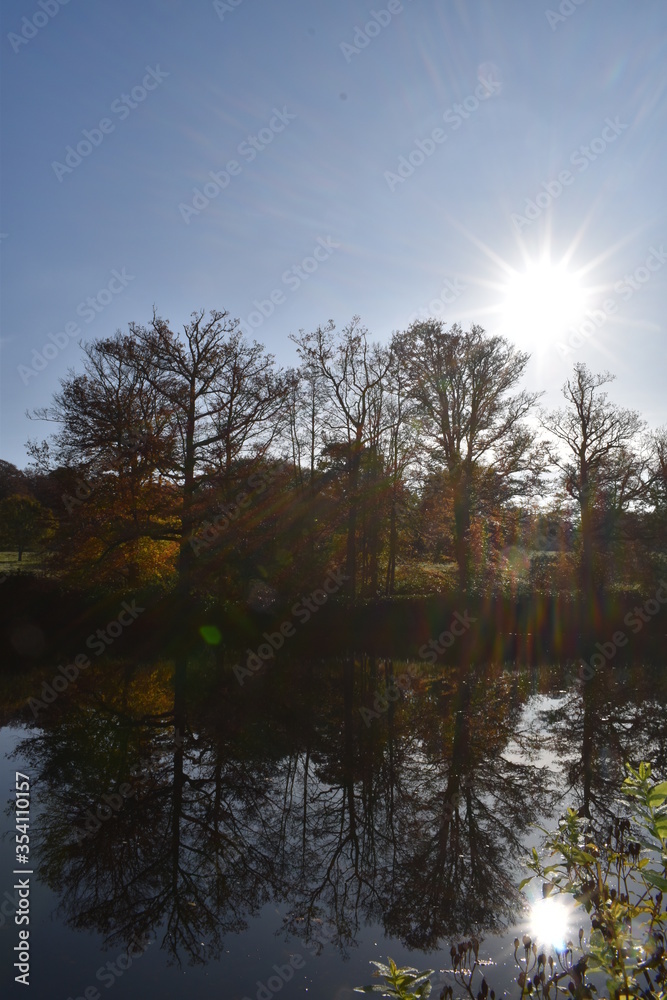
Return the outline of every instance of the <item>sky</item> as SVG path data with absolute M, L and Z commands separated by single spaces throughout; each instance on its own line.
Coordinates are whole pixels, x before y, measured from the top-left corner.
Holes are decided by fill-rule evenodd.
M 561 403 L 560 388 L 578 360 L 616 376 L 609 398 L 639 411 L 653 428 L 666 423 L 665 287 L 667 280 L 667 3 L 663 0 L 339 0 L 334 3 L 273 0 L 5 0 L 0 20 L 2 127 L 0 227 L 0 459 L 27 466 L 26 440 L 46 438 L 53 427 L 25 414 L 49 403 L 69 369 L 81 370 L 80 340 L 90 341 L 150 320 L 154 309 L 179 330 L 195 309 L 225 309 L 285 367 L 298 361 L 290 335 L 334 321 L 341 328 L 357 314 L 373 338 L 387 344 L 392 333 L 427 315 L 503 335 L 531 356 L 523 383 L 549 408 Z

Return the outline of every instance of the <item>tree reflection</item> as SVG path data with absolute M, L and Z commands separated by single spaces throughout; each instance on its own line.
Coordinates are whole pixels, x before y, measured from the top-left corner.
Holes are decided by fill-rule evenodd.
M 617 791 L 625 777 L 624 762 L 650 761 L 657 773 L 664 773 L 667 762 L 667 680 L 663 670 L 644 663 L 602 668 L 591 678 L 571 687 L 557 706 L 543 712 L 541 721 L 549 735 L 549 743 L 554 754 L 565 763 L 560 798 L 596 823 L 606 823 L 618 812 Z
M 270 897 L 273 861 L 263 846 L 267 838 L 266 796 L 270 778 L 240 759 L 224 765 L 205 738 L 186 732 L 183 688 L 177 678 L 174 710 L 169 728 L 155 723 L 131 726 L 114 711 L 115 696 L 104 699 L 104 711 L 91 712 L 89 705 L 70 706 L 68 721 L 28 739 L 20 749 L 40 776 L 43 800 L 49 804 L 41 820 L 41 870 L 50 886 L 61 893 L 60 909 L 71 927 L 101 931 L 109 948 L 162 929 L 162 944 L 172 959 L 202 962 L 219 957 L 225 935 L 244 931 L 248 921 Z M 83 815 L 124 782 L 131 783 L 135 791 L 119 811 L 82 839 Z
M 60 912 L 70 927 L 100 931 L 109 947 L 123 946 L 140 936 L 157 933 L 171 961 L 201 963 L 220 957 L 226 936 L 240 934 L 268 901 L 288 910 L 283 931 L 316 943 L 327 940 L 344 952 L 354 946 L 364 923 L 377 923 L 413 950 L 446 947 L 460 935 L 500 931 L 517 918 L 520 899 L 514 887 L 530 824 L 545 817 L 564 795 L 575 795 L 582 810 L 604 811 L 625 759 L 648 758 L 664 768 L 666 746 L 665 691 L 653 692 L 648 676 L 620 675 L 617 686 L 594 683 L 540 715 L 526 716 L 528 695 L 559 684 L 549 671 L 528 673 L 496 667 L 424 668 L 410 689 L 367 726 L 359 710 L 403 668 L 389 661 L 350 656 L 345 661 L 272 667 L 245 689 L 228 687 L 223 672 L 217 689 L 200 692 L 186 682 L 185 662 L 99 675 L 43 721 L 18 750 L 30 762 L 47 808 L 40 817 L 40 872 L 60 897 Z M 127 782 L 133 792 L 96 825 L 89 818 Z M 568 762 L 562 773 L 537 766 L 538 751 Z

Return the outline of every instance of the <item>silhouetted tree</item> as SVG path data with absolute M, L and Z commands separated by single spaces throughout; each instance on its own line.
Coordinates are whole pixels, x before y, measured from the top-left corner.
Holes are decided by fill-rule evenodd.
M 560 482 L 567 495 L 576 501 L 579 513 L 581 536 L 580 571 L 580 587 L 585 595 L 591 596 L 595 587 L 602 580 L 602 566 L 595 566 L 595 549 L 596 527 L 605 536 L 608 544 L 620 515 L 645 495 L 645 462 L 638 450 L 638 437 L 644 425 L 637 412 L 614 405 L 600 389 L 615 379 L 610 373 L 592 374 L 584 363 L 576 363 L 572 377 L 565 382 L 562 391 L 568 406 L 542 415 L 542 425 L 565 447 L 562 451 L 554 450 L 553 459 L 561 474 Z M 600 524 L 606 516 L 608 525 Z
M 326 425 L 323 431 L 324 443 L 341 445 L 345 448 L 347 519 L 347 537 L 346 570 L 348 577 L 347 589 L 351 597 L 355 597 L 357 585 L 357 526 L 360 504 L 360 478 L 363 452 L 369 441 L 373 424 L 374 404 L 377 417 L 377 397 L 381 394 L 383 381 L 387 376 L 390 365 L 389 351 L 369 342 L 367 330 L 361 326 L 357 316 L 336 338 L 334 322 L 311 333 L 303 333 L 293 338 L 303 364 L 320 377 L 326 392 L 325 403 Z
M 503 337 L 487 335 L 481 327 L 475 326 L 465 333 L 456 325 L 446 331 L 440 321 L 415 322 L 406 332 L 394 336 L 393 347 L 409 379 L 408 394 L 417 403 L 425 450 L 431 460 L 446 470 L 452 495 L 454 548 L 461 590 L 468 590 L 471 574 L 471 528 L 474 515 L 481 511 L 480 483 L 491 480 L 499 498 L 506 503 L 531 496 L 537 489 L 546 466 L 546 450 L 524 421 L 541 393 L 513 392 L 524 373 L 530 355 L 518 351 Z
M 16 494 L 11 495 L 0 501 L 0 544 L 18 551 L 18 563 L 22 561 L 23 553 L 28 549 L 40 546 L 55 530 L 55 521 L 50 511 L 46 509 L 35 499 L 27 496 Z

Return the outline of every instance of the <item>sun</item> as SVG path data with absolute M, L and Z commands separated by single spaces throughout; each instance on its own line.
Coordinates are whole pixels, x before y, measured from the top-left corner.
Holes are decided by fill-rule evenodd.
M 505 285 L 500 308 L 503 330 L 507 336 L 538 346 L 565 338 L 570 327 L 575 326 L 582 321 L 586 304 L 586 295 L 576 274 L 568 270 L 564 264 L 553 264 L 547 258 L 537 262 L 528 264 L 523 272 L 512 271 Z
M 450 306 L 449 319 L 463 324 L 467 322 L 479 323 L 493 335 L 500 335 L 530 356 L 538 371 L 559 362 L 572 360 L 572 352 L 591 338 L 591 345 L 611 358 L 613 354 L 597 334 L 602 303 L 607 316 L 606 300 L 612 300 L 618 282 L 610 281 L 605 266 L 633 235 L 626 235 L 594 256 L 583 256 L 582 245 L 590 219 L 585 219 L 566 244 L 554 238 L 550 230 L 544 234 L 540 244 L 527 244 L 520 236 L 517 240 L 518 256 L 507 257 L 448 214 L 447 222 L 480 252 L 473 269 L 456 276 L 467 296 L 459 305 L 457 295 L 442 298 Z M 613 322 L 624 322 L 614 315 Z M 616 312 L 613 302 L 609 310 Z

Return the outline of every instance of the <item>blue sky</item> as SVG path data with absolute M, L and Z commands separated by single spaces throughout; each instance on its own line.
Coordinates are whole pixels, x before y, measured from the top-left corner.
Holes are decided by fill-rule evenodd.
M 224 308 L 287 366 L 297 359 L 288 335 L 334 320 L 341 326 L 358 313 L 374 338 L 384 341 L 418 314 L 437 313 L 447 322 L 478 323 L 532 353 L 525 384 L 546 391 L 545 404 L 558 404 L 560 387 L 576 360 L 617 375 L 611 398 L 639 410 L 653 427 L 665 423 L 665 288 L 667 276 L 666 124 L 667 4 L 658 0 L 402 0 L 316 4 L 298 0 L 68 0 L 8 0 L 2 6 L 1 403 L 0 457 L 26 466 L 25 440 L 47 436 L 49 426 L 27 420 L 25 410 L 47 404 L 68 368 L 81 366 L 77 339 L 90 340 L 150 319 L 153 307 L 178 328 L 195 308 Z

